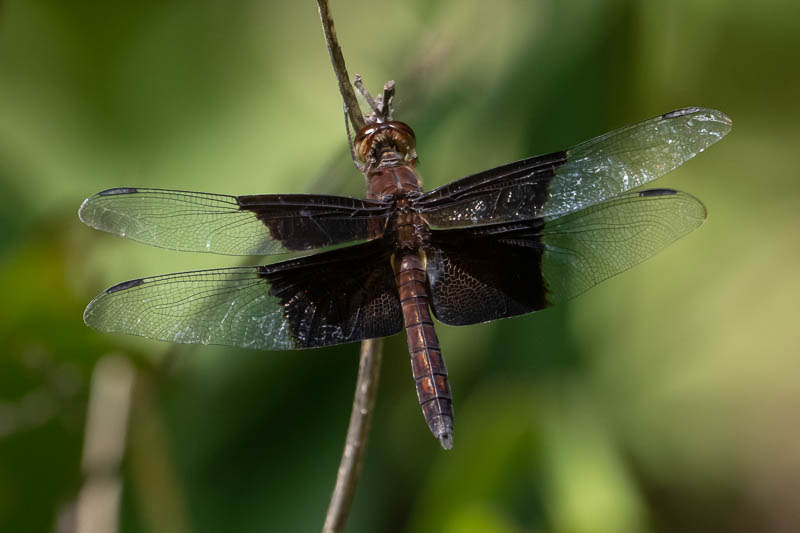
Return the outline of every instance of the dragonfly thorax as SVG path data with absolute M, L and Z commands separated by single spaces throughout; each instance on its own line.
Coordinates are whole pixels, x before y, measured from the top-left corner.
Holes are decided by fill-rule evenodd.
M 420 214 L 415 211 L 409 204 L 409 199 L 404 197 L 397 200 L 395 204 L 396 210 L 393 216 L 390 220 L 385 235 L 394 245 L 397 250 L 417 250 L 424 249 L 430 243 L 430 229 Z

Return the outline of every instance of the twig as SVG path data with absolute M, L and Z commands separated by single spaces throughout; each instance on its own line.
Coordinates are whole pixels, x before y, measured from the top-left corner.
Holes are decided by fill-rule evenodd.
M 379 113 L 379 109 L 377 104 L 367 89 L 364 87 L 362 77 L 357 72 L 354 77 L 354 81 L 353 84 L 360 93 L 367 103 L 371 109 L 373 113 L 377 114 Z
M 380 115 L 385 119 L 391 119 L 393 112 L 393 100 L 395 88 L 395 84 L 393 80 L 389 80 L 384 84 L 383 96 L 381 104 Z
M 344 528 L 355 492 L 356 484 L 362 468 L 364 454 L 370 429 L 378 385 L 382 353 L 382 338 L 362 341 L 359 369 L 353 405 L 343 453 L 337 475 L 336 483 L 330 502 L 323 528 L 323 533 L 340 533 Z
M 365 124 L 364 118 L 361 113 L 357 99 L 350 82 L 341 48 L 338 42 L 332 17 L 328 4 L 328 0 L 317 0 L 319 13 L 327 46 L 340 91 L 353 128 L 357 133 Z
M 344 448 L 333 491 L 323 527 L 323 533 L 338 533 L 344 529 L 354 496 L 356 487 L 361 472 L 373 414 L 382 355 L 382 339 L 364 340 L 361 344 L 359 368 L 352 410 Z M 365 119 L 362 114 L 347 72 L 343 55 L 337 39 L 334 24 L 327 0 L 317 0 L 324 35 L 346 112 L 355 131 L 358 132 L 365 124 Z M 374 100 L 370 106 L 375 107 Z
M 93 371 L 85 429 L 82 465 L 85 481 L 79 492 L 75 507 L 74 528 L 62 529 L 79 533 L 101 532 L 114 533 L 119 531 L 119 512 L 122 490 L 120 470 L 124 455 L 136 373 L 133 366 L 126 358 L 116 355 L 107 355 L 99 360 Z

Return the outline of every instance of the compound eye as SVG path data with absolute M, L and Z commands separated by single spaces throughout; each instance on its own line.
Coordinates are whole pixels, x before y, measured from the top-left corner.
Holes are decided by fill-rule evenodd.
M 398 121 L 394 121 L 390 123 L 392 128 L 400 134 L 405 142 L 409 149 L 415 148 L 416 141 L 415 134 L 411 128 L 407 124 Z
M 372 138 L 381 126 L 380 124 L 371 124 L 365 126 L 359 131 L 354 140 L 354 149 L 358 158 L 362 162 L 366 162 L 372 143 Z

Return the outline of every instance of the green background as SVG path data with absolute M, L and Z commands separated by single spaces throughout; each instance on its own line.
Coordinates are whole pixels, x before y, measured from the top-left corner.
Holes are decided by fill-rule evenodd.
M 396 115 L 416 130 L 421 173 L 427 188 L 515 159 L 558 150 L 618 127 L 687 105 L 719 108 L 735 121 L 731 135 L 653 186 L 681 188 L 705 201 L 710 215 L 703 227 L 642 265 L 551 311 L 467 328 L 438 327 L 455 397 L 455 449 L 445 454 L 428 431 L 417 404 L 403 335 L 387 338 L 374 428 L 347 532 L 787 532 L 800 530 L 800 406 L 799 147 L 800 5 L 795 1 L 619 1 L 333 2 L 337 28 L 351 73 L 359 72 L 373 91 L 389 78 L 397 80 Z M 314 192 L 362 195 L 364 181 L 347 160 L 342 109 L 313 2 L 176 0 L 162 2 L 8 1 L 0 4 L 0 491 L 0 532 L 66 531 L 84 475 L 80 460 L 92 372 L 101 357 L 121 353 L 138 371 L 123 466 L 120 529 L 127 532 L 314 531 L 321 527 L 346 430 L 357 366 L 358 345 L 288 353 L 263 353 L 215 347 L 172 349 L 164 343 L 97 333 L 82 325 L 82 308 L 99 291 L 122 280 L 182 270 L 238 265 L 239 259 L 157 250 L 88 229 L 75 216 L 83 198 L 108 187 L 145 186 L 236 194 Z

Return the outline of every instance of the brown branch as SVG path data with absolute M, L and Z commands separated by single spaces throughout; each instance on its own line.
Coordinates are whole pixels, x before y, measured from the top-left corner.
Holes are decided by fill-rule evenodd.
M 353 404 L 345 445 L 337 475 L 336 481 L 323 528 L 323 533 L 337 533 L 343 531 L 355 492 L 356 485 L 363 465 L 363 459 L 371 424 L 377 392 L 382 354 L 382 339 L 364 340 L 361 345 L 360 363 Z
M 359 368 L 353 404 L 343 452 L 336 480 L 323 527 L 323 533 L 338 533 L 344 529 L 354 496 L 357 483 L 361 472 L 377 394 L 379 374 L 382 356 L 382 339 L 364 340 L 361 344 Z M 341 48 L 337 39 L 333 20 L 327 0 L 317 0 L 320 17 L 327 46 L 347 115 L 356 133 L 366 124 L 349 78 Z
M 328 4 L 328 0 L 317 0 L 319 13 L 327 46 L 342 98 L 347 112 L 354 130 L 357 132 L 364 126 L 365 122 L 358 103 L 356 96 L 350 83 L 342 51 L 337 38 L 333 20 Z

